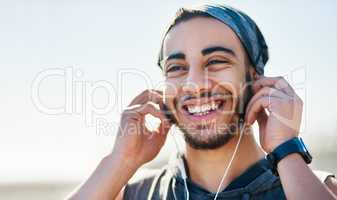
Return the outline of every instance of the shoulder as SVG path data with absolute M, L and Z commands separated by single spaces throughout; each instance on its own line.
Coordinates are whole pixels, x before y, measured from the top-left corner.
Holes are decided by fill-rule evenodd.
M 125 187 L 124 190 L 123 199 L 125 200 L 138 199 L 136 200 L 146 199 L 150 191 L 153 184 L 159 177 L 163 172 L 163 169 L 141 169 L 133 176 Z

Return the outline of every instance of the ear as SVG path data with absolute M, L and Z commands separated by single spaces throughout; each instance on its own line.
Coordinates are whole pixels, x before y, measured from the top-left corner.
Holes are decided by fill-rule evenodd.
M 252 81 L 253 81 L 257 80 L 260 75 L 256 72 L 255 68 L 251 65 L 249 65 L 248 70 L 249 73 L 252 79 Z

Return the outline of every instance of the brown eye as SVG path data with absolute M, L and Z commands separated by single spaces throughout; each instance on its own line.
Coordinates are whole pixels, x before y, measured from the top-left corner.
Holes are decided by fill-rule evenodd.
M 172 64 L 173 65 L 169 65 L 166 71 L 166 76 L 170 78 L 178 77 L 184 75 L 187 70 L 188 72 L 188 68 L 185 66 L 184 65 Z
M 166 72 L 168 73 L 169 72 L 173 72 L 181 70 L 184 70 L 184 67 L 182 66 L 176 65 L 172 65 L 174 66 L 169 67 Z
M 214 60 L 210 60 L 206 65 L 206 67 L 210 65 L 217 64 L 229 63 L 229 62 L 225 60 L 221 60 L 215 59 Z

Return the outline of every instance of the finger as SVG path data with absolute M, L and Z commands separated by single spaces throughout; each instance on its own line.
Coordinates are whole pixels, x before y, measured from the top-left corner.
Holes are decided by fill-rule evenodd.
M 164 141 L 168 133 L 170 128 L 171 128 L 171 124 L 166 121 L 168 120 L 163 120 L 165 121 L 162 121 L 157 131 L 152 131 L 146 130 L 148 135 L 149 135 L 149 139 L 156 138 L 163 139 Z
M 128 108 L 124 109 L 123 114 L 124 116 L 128 116 L 128 118 L 132 117 L 133 118 L 138 118 L 136 119 L 143 117 L 147 114 L 150 114 L 160 119 L 164 119 L 164 116 L 158 107 L 158 105 L 152 102 L 147 102 L 147 103 L 142 105 L 138 104 L 137 105 L 129 106 Z
M 167 135 L 168 131 L 163 132 L 162 130 L 161 132 L 159 128 L 159 131 L 156 131 L 148 132 L 146 143 L 147 141 L 149 148 L 158 148 L 156 147 L 161 146 L 165 143 L 168 133 Z
M 150 114 L 156 117 L 158 117 L 161 121 L 161 122 L 157 130 L 149 131 L 151 130 L 146 129 L 145 132 L 149 135 L 149 139 L 156 138 L 160 139 L 161 140 L 165 141 L 166 136 L 170 129 L 172 125 L 170 122 L 160 110 L 157 116 L 157 114 L 152 114 L 154 112 L 149 112 L 148 114 Z M 155 110 L 157 111 L 153 111 L 156 112 L 159 110 Z M 143 110 L 146 111 L 146 109 Z
M 268 118 L 268 114 L 267 116 L 265 109 L 262 109 L 258 114 L 256 119 L 257 119 L 258 124 L 259 128 L 259 132 L 260 144 L 264 144 L 265 139 L 266 135 L 266 126 Z
M 149 101 L 156 103 L 160 105 L 164 104 L 163 103 L 163 96 L 161 92 L 157 90 L 144 90 L 144 91 L 133 99 L 129 105 L 130 106 L 132 106 L 138 104 L 144 104 L 148 102 Z
M 172 123 L 170 123 L 170 120 L 166 118 L 165 118 L 160 125 L 159 129 L 160 133 L 167 134 L 170 129 L 172 125 Z
M 163 113 L 160 110 L 157 105 L 152 102 L 149 102 L 143 105 L 135 105 L 124 110 L 123 113 L 123 120 L 132 121 L 137 124 L 138 127 L 142 129 L 142 132 L 145 133 L 152 134 L 152 132 L 148 131 L 147 130 L 144 125 L 145 125 L 145 116 L 148 114 L 160 119 L 161 123 L 161 124 L 168 121 L 167 120 Z
M 280 103 L 280 99 L 276 97 L 269 97 L 263 96 L 261 97 L 255 101 L 247 111 L 247 115 L 246 120 L 248 124 L 253 124 L 253 122 L 255 122 L 259 113 L 263 110 L 267 108 L 271 102 L 275 102 L 276 104 Z
M 163 91 L 159 90 L 152 89 L 153 91 L 159 93 L 161 95 L 163 95 Z
M 248 113 L 248 111 L 254 102 L 259 99 L 263 96 L 267 96 L 281 98 L 290 98 L 286 94 L 281 91 L 274 88 L 268 87 L 264 87 L 257 91 L 257 92 L 250 100 L 248 104 L 246 109 L 246 113 Z
M 294 92 L 295 93 L 293 89 L 287 81 L 282 77 L 261 77 L 253 83 L 252 88 L 254 92 L 255 92 L 262 88 L 263 87 L 267 86 L 276 88 L 277 89 L 284 91 L 287 95 L 292 96 L 294 96 Z
M 265 129 L 266 124 L 268 117 L 268 116 L 265 110 L 266 109 L 262 109 L 258 114 L 256 118 L 257 122 L 258 120 L 259 127 L 261 127 L 264 131 Z
M 148 95 L 149 91 L 150 90 L 145 90 L 143 91 L 133 99 L 129 105 L 130 106 L 138 104 L 142 104 L 141 101 L 142 103 L 147 95 Z
M 155 103 L 161 103 L 162 101 L 162 94 L 155 90 L 144 90 L 144 91 L 133 99 L 129 105 L 129 106 L 137 104 L 144 104 L 149 101 L 151 101 Z

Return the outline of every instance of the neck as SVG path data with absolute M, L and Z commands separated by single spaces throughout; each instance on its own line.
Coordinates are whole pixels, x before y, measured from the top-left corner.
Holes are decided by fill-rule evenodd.
M 194 182 L 200 185 L 204 188 L 211 192 L 216 192 L 219 185 L 222 177 L 228 165 L 235 150 L 236 145 L 239 139 L 239 135 L 238 134 L 233 138 L 224 146 L 214 150 L 197 150 L 192 148 L 188 145 L 186 145 L 186 159 L 189 171 L 190 179 Z M 237 177 L 240 175 L 252 165 L 265 156 L 263 151 L 256 142 L 252 133 L 251 127 L 243 134 L 243 135 L 236 154 L 225 178 L 222 184 L 221 189 L 222 190 L 227 186 Z

